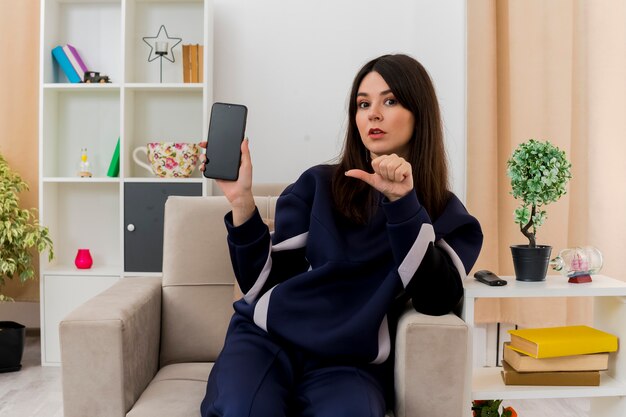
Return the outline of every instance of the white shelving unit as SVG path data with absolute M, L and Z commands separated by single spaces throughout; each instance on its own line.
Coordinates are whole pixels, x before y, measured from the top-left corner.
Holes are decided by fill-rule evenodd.
M 504 287 L 490 287 L 478 282 L 473 278 L 467 278 L 464 283 L 465 295 L 463 318 L 473 330 L 475 301 L 480 298 L 568 297 L 593 297 L 594 327 L 616 335 L 620 340 L 620 351 L 610 354 L 609 370 L 602 373 L 600 387 L 560 386 L 504 386 L 500 373 L 500 368 L 473 368 L 473 352 L 469 351 L 468 374 L 471 378 L 471 392 L 466 394 L 469 399 L 534 399 L 591 397 L 591 409 L 590 416 L 599 417 L 622 417 L 626 415 L 626 353 L 622 352 L 621 342 L 626 340 L 626 283 L 603 275 L 594 275 L 592 283 L 580 284 L 569 284 L 566 278 L 559 276 L 548 276 L 544 282 L 517 282 L 514 277 L 503 277 L 509 283 Z M 469 400 L 466 417 L 470 416 Z
M 124 232 L 125 184 L 200 184 L 203 196 L 211 193 L 211 185 L 196 172 L 188 179 L 161 179 L 132 162 L 132 150 L 151 142 L 199 142 L 206 137 L 209 111 L 212 100 L 213 12 L 211 0 L 41 0 L 40 85 L 39 121 L 39 179 L 40 223 L 50 228 L 56 258 L 50 263 L 42 253 L 40 265 L 42 365 L 60 364 L 58 323 L 71 309 L 109 286 L 118 279 L 143 274 L 125 271 Z M 111 84 L 70 84 L 51 56 L 52 48 L 71 43 L 78 51 L 89 69 L 110 76 Z M 170 37 L 182 38 L 182 42 L 173 49 L 175 62 L 163 61 L 163 83 L 159 82 L 159 59 L 148 63 L 149 47 L 141 38 L 155 35 L 164 24 Z M 200 44 L 204 46 L 203 83 L 183 84 L 182 44 Z M 73 263 L 78 248 L 89 248 L 95 264 L 90 270 L 78 270 Z M 118 138 L 120 142 L 120 176 L 112 179 L 106 175 Z M 93 178 L 78 178 L 81 148 L 87 147 Z

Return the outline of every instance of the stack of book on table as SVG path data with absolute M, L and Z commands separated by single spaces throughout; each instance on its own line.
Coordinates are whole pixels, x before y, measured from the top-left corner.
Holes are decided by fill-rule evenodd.
M 600 371 L 608 369 L 609 352 L 615 352 L 618 348 L 618 337 L 588 326 L 564 326 L 562 327 L 518 329 L 508 331 L 511 335 L 511 342 L 504 343 L 503 356 L 503 366 L 502 375 L 505 385 L 583 386 L 598 386 L 600 382 Z

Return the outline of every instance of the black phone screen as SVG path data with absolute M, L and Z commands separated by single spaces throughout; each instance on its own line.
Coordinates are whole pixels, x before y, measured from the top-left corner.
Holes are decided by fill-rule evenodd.
M 204 176 L 208 178 L 231 180 L 237 180 L 238 176 L 241 157 L 241 143 L 244 137 L 247 115 L 247 109 L 244 105 L 223 103 L 214 103 L 211 112 L 207 142 Z

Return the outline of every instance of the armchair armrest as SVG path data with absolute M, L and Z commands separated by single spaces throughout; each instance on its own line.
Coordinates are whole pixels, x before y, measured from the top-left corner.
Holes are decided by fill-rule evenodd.
M 396 417 L 420 417 L 436 415 L 440 417 L 456 417 L 464 415 L 464 407 L 469 407 L 469 400 L 465 398 L 469 382 L 466 370 L 468 355 L 468 325 L 461 319 L 452 313 L 441 316 L 430 316 L 418 313 L 410 306 L 403 314 L 398 323 L 396 339 L 395 364 Z
M 80 306 L 61 321 L 59 328 L 60 333 L 64 410 L 65 417 L 124 417 L 158 370 L 158 358 L 160 334 L 161 302 L 161 278 L 124 278 L 105 291 Z

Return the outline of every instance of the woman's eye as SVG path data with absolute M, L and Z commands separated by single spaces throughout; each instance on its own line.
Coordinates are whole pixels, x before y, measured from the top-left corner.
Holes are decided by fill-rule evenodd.
M 385 104 L 387 105 L 392 106 L 398 103 L 398 101 L 394 98 L 389 98 L 385 100 Z
M 369 107 L 369 103 L 364 101 L 360 101 L 362 102 L 357 103 L 357 107 L 361 109 Z

